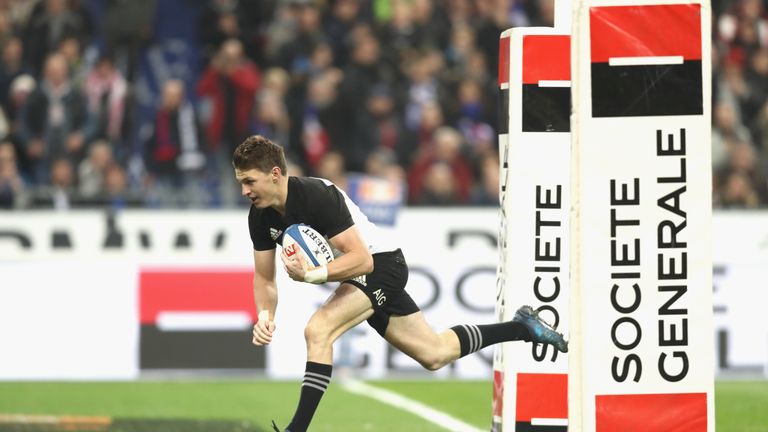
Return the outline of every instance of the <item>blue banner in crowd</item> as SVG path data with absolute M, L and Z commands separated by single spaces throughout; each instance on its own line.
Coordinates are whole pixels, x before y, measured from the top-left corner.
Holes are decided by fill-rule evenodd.
M 360 208 L 363 213 L 375 224 L 389 226 L 394 226 L 397 218 L 397 215 L 403 203 L 403 194 L 404 188 L 402 184 L 385 179 L 359 174 L 349 174 L 347 177 L 347 184 L 346 191 L 348 195 Z

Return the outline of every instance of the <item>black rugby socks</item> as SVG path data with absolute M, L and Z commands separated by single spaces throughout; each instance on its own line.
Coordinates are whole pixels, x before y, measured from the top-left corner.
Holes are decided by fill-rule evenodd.
M 321 399 L 329 385 L 332 373 L 332 365 L 317 363 L 308 361 L 306 364 L 306 370 L 301 389 L 301 393 L 299 403 L 297 409 L 291 422 L 286 428 L 286 432 L 302 432 L 306 431 L 318 406 Z
M 525 326 L 516 322 L 508 321 L 508 322 L 484 325 L 460 325 L 450 328 L 457 334 L 460 344 L 460 357 L 464 357 L 490 345 L 502 342 L 521 340 L 529 341 L 530 337 L 529 333 Z

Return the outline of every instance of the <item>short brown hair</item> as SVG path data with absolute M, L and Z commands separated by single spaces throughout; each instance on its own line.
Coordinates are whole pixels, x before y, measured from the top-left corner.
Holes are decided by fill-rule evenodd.
M 232 163 L 235 168 L 239 170 L 244 171 L 255 169 L 268 174 L 276 165 L 280 169 L 283 176 L 287 174 L 286 162 L 283 148 L 267 138 L 260 135 L 252 135 L 244 140 L 234 151 Z

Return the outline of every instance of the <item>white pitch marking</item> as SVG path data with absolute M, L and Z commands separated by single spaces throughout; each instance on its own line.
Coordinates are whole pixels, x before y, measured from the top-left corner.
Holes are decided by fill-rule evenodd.
M 422 403 L 393 392 L 366 384 L 356 380 L 349 380 L 341 383 L 342 387 L 349 392 L 369 397 L 378 401 L 414 414 L 430 422 L 453 432 L 483 432 L 483 430 L 477 428 L 445 413 L 434 409 Z
M 531 426 L 568 426 L 568 419 L 552 418 L 531 418 Z
M 571 87 L 571 81 L 569 80 L 539 80 L 538 82 L 538 86 L 541 87 Z
M 684 60 L 683 56 L 648 56 L 644 57 L 609 57 L 609 66 L 633 66 L 656 65 L 660 65 L 683 64 Z

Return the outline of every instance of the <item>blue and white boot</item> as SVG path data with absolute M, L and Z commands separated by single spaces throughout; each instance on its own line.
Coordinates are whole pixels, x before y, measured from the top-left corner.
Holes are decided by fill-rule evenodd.
M 516 312 L 512 321 L 522 324 L 529 332 L 532 342 L 550 344 L 560 351 L 565 353 L 568 352 L 568 342 L 564 339 L 563 335 L 559 333 L 551 326 L 540 318 L 538 314 L 532 307 L 526 305 L 519 308 Z

